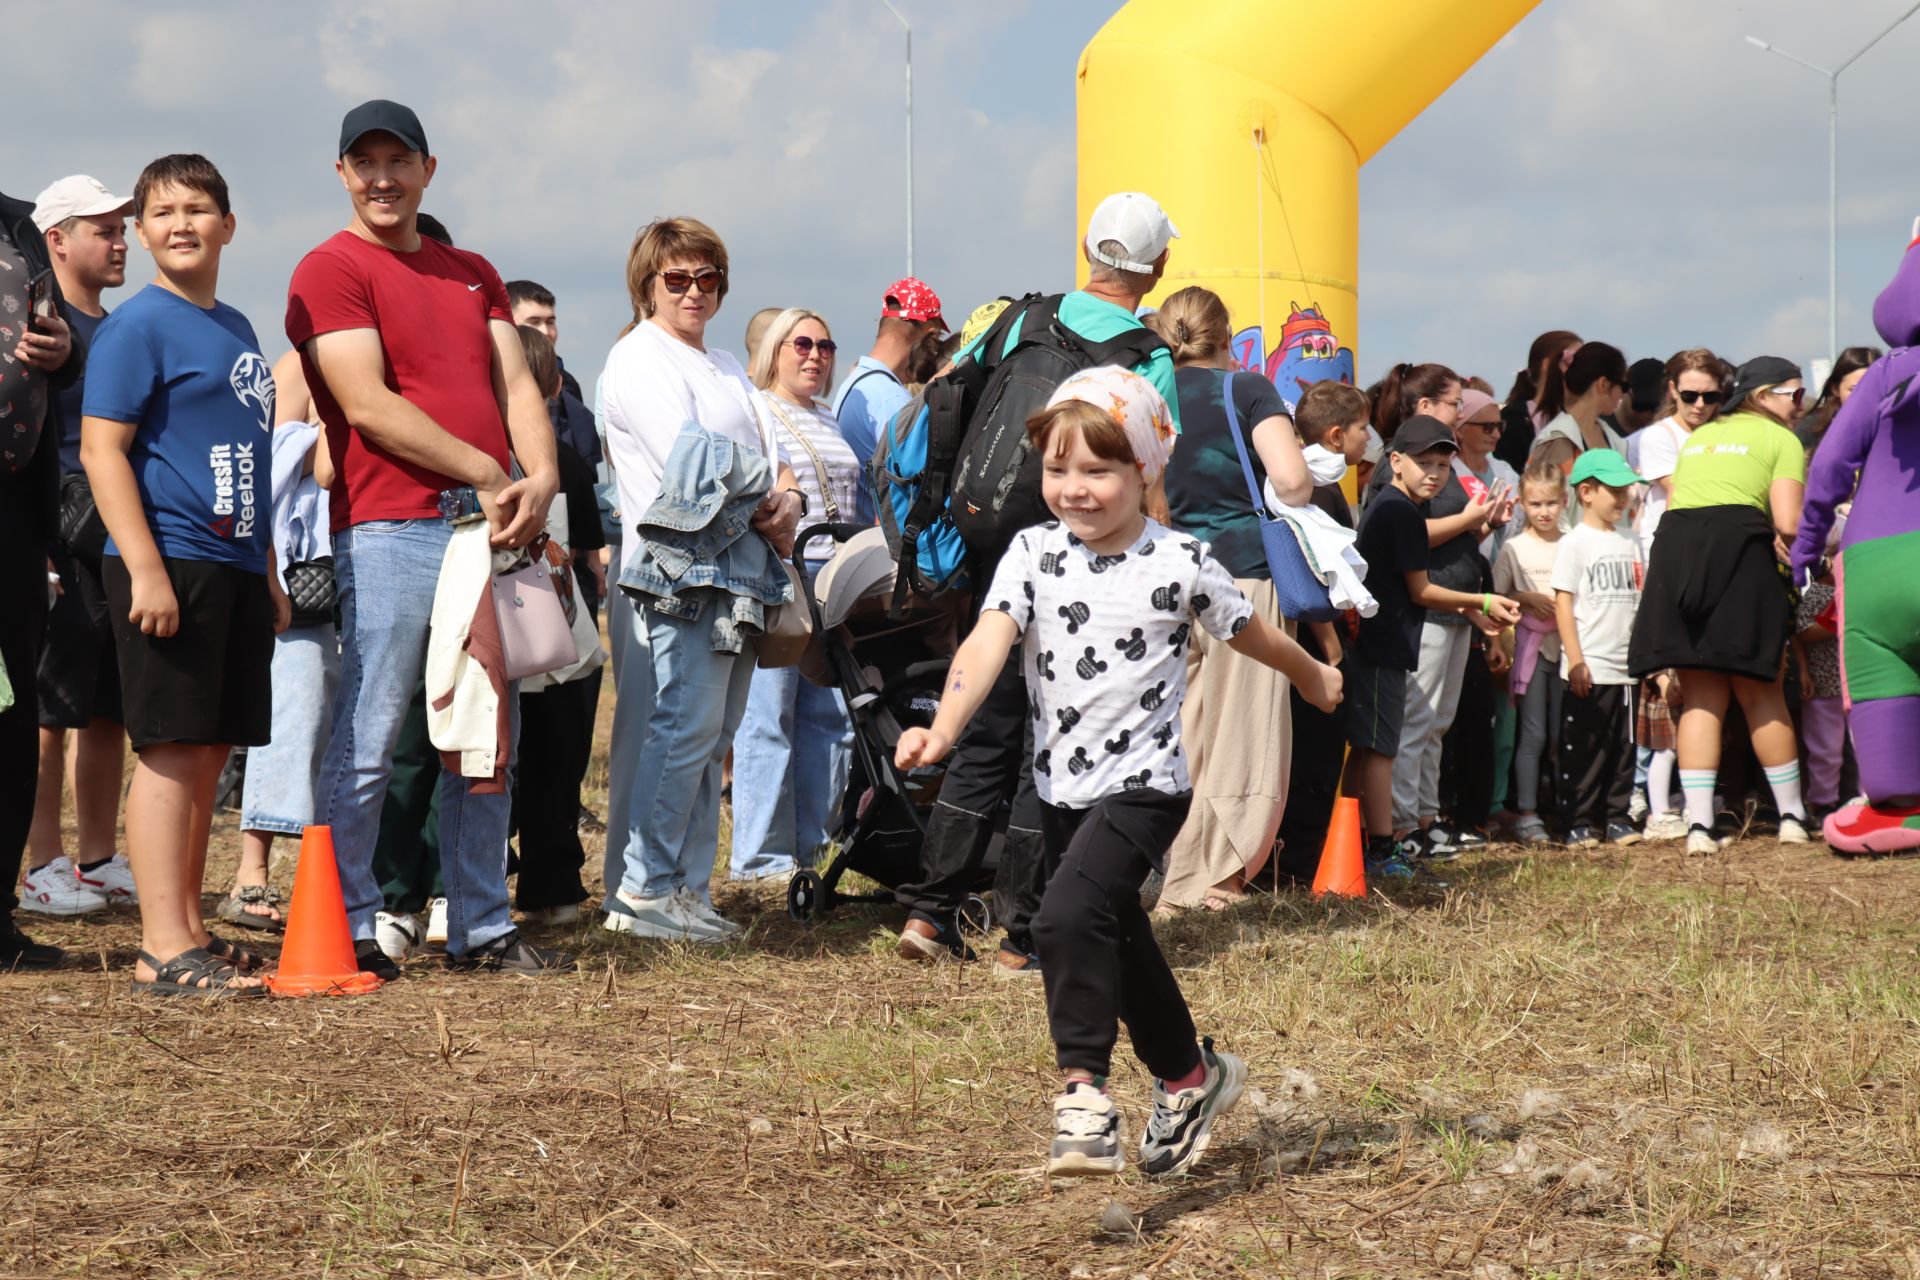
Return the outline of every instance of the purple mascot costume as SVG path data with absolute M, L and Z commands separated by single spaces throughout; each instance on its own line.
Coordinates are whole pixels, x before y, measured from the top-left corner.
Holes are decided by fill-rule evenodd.
M 1834 851 L 1853 854 L 1920 850 L 1920 586 L 1920 363 L 1920 242 L 1916 240 L 1874 307 L 1875 324 L 1891 351 L 1868 370 L 1822 440 L 1810 465 L 1805 509 L 1791 556 L 1796 583 L 1817 571 L 1838 507 L 1853 499 L 1833 570 L 1840 607 L 1840 652 L 1847 706 L 1866 803 L 1846 806 L 1825 819 L 1825 835 Z

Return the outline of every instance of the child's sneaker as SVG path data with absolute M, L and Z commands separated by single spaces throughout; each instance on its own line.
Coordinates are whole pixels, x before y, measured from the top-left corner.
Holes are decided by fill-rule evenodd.
M 1788 814 L 1780 817 L 1777 824 L 1777 842 L 1784 845 L 1801 845 L 1812 843 L 1804 820 L 1797 815 Z
M 1369 880 L 1379 880 L 1412 881 L 1416 875 L 1413 867 L 1400 847 L 1396 845 L 1383 852 L 1370 852 L 1364 859 L 1365 873 Z
M 1666 841 L 1684 839 L 1689 829 L 1683 816 L 1666 813 L 1650 816 L 1643 830 L 1644 839 L 1650 841 Z
M 1635 789 L 1630 802 L 1629 813 L 1629 819 L 1636 824 L 1643 823 L 1648 817 L 1650 810 L 1649 800 L 1646 791 L 1639 789 Z
M 75 868 L 75 875 L 82 885 L 106 898 L 111 906 L 138 906 L 138 896 L 130 866 L 124 853 L 116 853 L 109 859 L 89 869 Z
M 1513 829 L 1513 837 L 1516 842 L 1529 845 L 1550 843 L 1551 838 L 1543 819 L 1536 814 L 1520 816 Z
M 448 940 L 448 900 L 444 897 L 430 897 L 427 904 L 428 919 L 425 932 L 425 944 L 430 948 L 444 950 Z
M 1566 843 L 1569 848 L 1597 848 L 1601 842 L 1600 836 L 1592 826 L 1581 824 L 1569 828 Z
M 1122 1115 L 1109 1096 L 1091 1083 L 1073 1082 L 1053 1101 L 1054 1131 L 1046 1170 L 1047 1174 L 1092 1174 L 1117 1175 L 1125 1169 Z
M 102 910 L 110 904 L 107 896 L 80 882 L 70 858 L 60 856 L 28 872 L 21 883 L 18 896 L 21 910 L 45 915 L 60 916 L 79 916 Z
M 1690 855 L 1708 856 L 1719 853 L 1723 844 L 1709 829 L 1698 824 L 1693 824 L 1689 828 L 1686 839 L 1686 852 Z
M 1605 834 L 1605 844 L 1632 845 L 1640 843 L 1643 837 L 1641 831 L 1630 822 L 1610 822 L 1607 826 Z
M 1153 1109 L 1141 1142 L 1140 1159 L 1144 1172 L 1153 1177 L 1184 1172 L 1208 1149 L 1212 1121 L 1236 1105 L 1245 1087 L 1248 1072 L 1243 1061 L 1229 1053 L 1215 1053 L 1210 1037 L 1202 1040 L 1202 1062 L 1206 1069 L 1204 1080 L 1197 1086 L 1168 1094 L 1159 1080 L 1154 1081 Z

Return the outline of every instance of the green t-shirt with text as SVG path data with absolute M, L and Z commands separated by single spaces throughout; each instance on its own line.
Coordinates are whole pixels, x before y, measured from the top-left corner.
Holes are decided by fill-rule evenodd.
M 1777 480 L 1788 479 L 1804 483 L 1806 472 L 1805 449 L 1791 431 L 1763 415 L 1749 412 L 1715 420 L 1693 431 L 1686 439 L 1673 472 L 1671 511 L 1744 505 L 1768 512 L 1770 486 Z

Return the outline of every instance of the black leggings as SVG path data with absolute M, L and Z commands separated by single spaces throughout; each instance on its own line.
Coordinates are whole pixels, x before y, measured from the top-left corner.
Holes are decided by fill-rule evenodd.
M 1049 859 L 1058 861 L 1031 927 L 1041 964 L 1058 1067 L 1107 1076 L 1120 1022 L 1125 1022 L 1137 1056 L 1158 1079 L 1175 1079 L 1189 1073 L 1200 1060 L 1194 1025 L 1174 975 L 1158 947 L 1139 893 L 1149 871 L 1164 868 L 1165 854 L 1187 817 L 1192 796 L 1138 790 L 1110 796 L 1084 811 L 1045 804 L 1041 817 Z

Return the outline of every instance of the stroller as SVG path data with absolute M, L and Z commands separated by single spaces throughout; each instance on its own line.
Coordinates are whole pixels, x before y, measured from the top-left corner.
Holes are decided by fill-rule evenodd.
M 803 868 L 793 874 L 787 891 L 787 911 L 795 921 L 810 922 L 845 902 L 884 903 L 894 901 L 892 892 L 846 893 L 838 885 L 850 869 L 890 890 L 918 877 L 928 819 L 946 771 L 941 764 L 901 773 L 894 765 L 894 751 L 905 728 L 930 727 L 965 616 L 950 604 L 910 598 L 899 619 L 888 616 L 896 572 L 882 528 L 824 523 L 805 528 L 796 539 L 792 560 L 805 581 L 805 546 L 826 536 L 840 544 L 809 590 L 815 638 L 800 668 L 805 679 L 840 690 L 853 724 L 854 750 L 846 797 L 832 841 L 837 851 L 823 869 Z M 992 882 L 1005 836 L 997 831 L 983 866 L 961 910 L 961 925 L 980 934 L 991 929 L 991 910 L 984 896 Z

